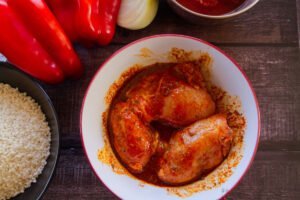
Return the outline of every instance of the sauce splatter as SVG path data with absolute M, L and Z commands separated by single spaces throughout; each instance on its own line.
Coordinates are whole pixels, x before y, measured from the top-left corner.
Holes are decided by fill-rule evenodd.
M 107 124 L 107 119 L 109 112 L 109 107 L 113 102 L 119 91 L 123 90 L 125 85 L 138 74 L 143 71 L 143 65 L 135 65 L 131 67 L 120 76 L 120 77 L 110 88 L 105 99 L 107 106 L 107 111 L 103 113 L 102 120 L 103 129 L 105 134 L 104 138 L 105 144 L 103 148 L 98 151 L 98 159 L 104 163 L 110 165 L 113 171 L 119 174 L 126 175 L 141 181 L 140 186 L 142 187 L 146 184 L 150 184 L 154 186 L 164 187 L 171 195 L 175 195 L 181 197 L 187 197 L 204 190 L 208 190 L 219 186 L 223 183 L 232 175 L 235 166 L 237 166 L 241 159 L 243 154 L 243 138 L 246 125 L 246 121 L 242 113 L 242 106 L 238 97 L 230 95 L 225 91 L 211 82 L 211 65 L 213 61 L 209 54 L 198 51 L 190 51 L 190 52 L 177 48 L 172 48 L 169 52 L 162 55 L 157 55 L 151 53 L 143 48 L 140 56 L 150 58 L 155 60 L 156 55 L 160 60 L 163 56 L 170 63 L 193 61 L 198 64 L 205 80 L 205 86 L 216 103 L 218 112 L 226 113 L 229 126 L 233 129 L 234 138 L 231 150 L 228 156 L 221 165 L 201 179 L 188 185 L 172 187 L 164 184 L 157 179 L 155 171 L 157 167 L 155 164 L 158 156 L 157 157 L 153 157 L 151 161 L 153 164 L 148 165 L 144 173 L 137 176 L 136 175 L 132 175 L 120 161 L 114 152 L 109 140 L 109 130 Z M 176 129 L 166 126 L 151 124 L 162 133 L 163 140 L 168 141 L 171 135 Z

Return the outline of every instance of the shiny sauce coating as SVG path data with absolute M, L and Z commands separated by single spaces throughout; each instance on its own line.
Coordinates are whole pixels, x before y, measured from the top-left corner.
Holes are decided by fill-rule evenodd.
M 153 65 L 143 68 L 129 79 L 123 85 L 118 91 L 111 103 L 110 108 L 113 108 L 117 103 L 124 102 L 127 100 L 126 94 L 129 89 L 139 83 L 142 78 L 152 73 L 157 73 L 173 66 L 174 66 L 174 63 L 158 63 Z M 158 146 L 158 151 L 152 156 L 150 161 L 147 164 L 144 169 L 141 173 L 131 173 L 135 177 L 146 182 L 156 185 L 161 186 L 173 186 L 160 180 L 156 172 L 159 170 L 159 162 L 163 152 Z M 163 143 L 168 143 L 172 135 L 180 129 L 172 127 L 166 124 L 161 123 L 156 121 L 152 121 L 150 125 L 152 129 L 157 131 L 160 137 L 160 141 Z M 110 121 L 108 121 L 107 126 L 108 133 L 109 135 L 110 143 L 113 144 L 114 138 Z M 130 168 L 123 162 L 116 151 L 115 146 L 111 145 L 115 154 L 118 159 L 122 164 L 130 172 Z M 180 185 L 185 185 L 189 183 L 196 181 L 194 180 L 187 183 L 179 184 Z M 211 172 L 213 169 L 206 172 L 203 176 Z M 109 116 L 111 112 L 109 109 Z M 197 180 L 200 178 L 198 176 Z M 110 117 L 107 118 L 110 119 Z
M 110 106 L 111 109 L 116 103 L 126 101 L 126 92 L 133 86 L 139 82 L 143 77 L 149 74 L 154 72 L 158 72 L 166 68 L 173 66 L 175 64 L 169 63 L 158 63 L 151 66 L 145 68 L 138 72 L 129 79 L 123 85 L 118 91 Z M 139 179 L 152 184 L 160 186 L 166 186 L 167 184 L 162 181 L 158 178 L 157 174 L 159 158 L 161 156 L 161 152 L 157 152 L 151 159 L 144 169 L 142 173 L 132 174 L 134 176 Z M 168 142 L 172 134 L 173 133 L 178 130 L 170 126 L 164 125 L 160 123 L 153 122 L 151 125 L 153 129 L 157 130 L 160 134 L 160 139 L 163 141 Z M 112 144 L 113 138 L 112 129 L 109 121 L 107 127 L 109 135 L 110 143 Z M 114 147 L 114 145 L 111 145 L 115 154 L 124 167 L 126 167 L 130 173 L 130 169 L 122 161 L 119 157 Z M 109 113 L 110 116 L 110 110 Z
M 176 1 L 185 7 L 195 12 L 208 15 L 220 15 L 231 12 L 232 11 L 239 7 L 241 4 L 245 2 L 245 0 L 178 0 Z

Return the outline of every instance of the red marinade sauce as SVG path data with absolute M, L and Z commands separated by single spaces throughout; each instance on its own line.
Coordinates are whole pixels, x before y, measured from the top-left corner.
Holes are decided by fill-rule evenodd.
M 232 11 L 240 6 L 245 0 L 178 0 L 176 1 L 185 7 L 195 12 L 208 15 L 221 15 L 229 12 Z

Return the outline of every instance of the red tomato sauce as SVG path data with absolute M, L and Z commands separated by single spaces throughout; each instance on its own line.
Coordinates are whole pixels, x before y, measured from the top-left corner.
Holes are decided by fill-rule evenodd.
M 178 3 L 191 10 L 198 13 L 210 15 L 221 15 L 229 12 L 232 11 L 240 6 L 245 0 L 177 0 Z

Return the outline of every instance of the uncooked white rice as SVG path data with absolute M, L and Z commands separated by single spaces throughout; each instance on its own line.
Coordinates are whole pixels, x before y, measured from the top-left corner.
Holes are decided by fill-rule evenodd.
M 36 179 L 43 169 L 46 164 L 46 160 L 49 155 L 50 145 L 50 130 L 44 114 L 41 110 L 40 106 L 30 97 L 7 84 L 0 83 L 0 200 L 8 199 L 15 196 L 20 193 L 24 192 L 24 189 L 30 187 L 31 183 L 36 182 Z

